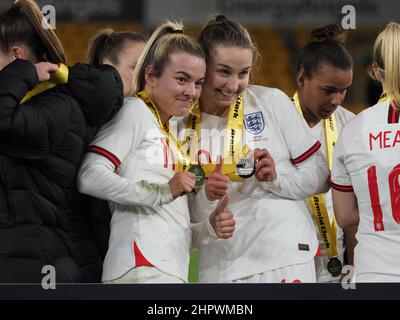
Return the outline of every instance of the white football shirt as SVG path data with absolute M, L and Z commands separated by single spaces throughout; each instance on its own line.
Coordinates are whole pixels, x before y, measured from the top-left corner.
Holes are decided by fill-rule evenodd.
M 340 191 L 354 191 L 357 199 L 360 220 L 356 237 L 358 241 L 355 251 L 355 267 L 356 281 L 400 281 L 400 208 L 399 195 L 400 185 L 399 181 L 400 169 L 400 135 L 399 114 L 387 101 L 378 103 L 362 112 L 344 126 L 334 151 L 334 157 L 331 181 L 332 187 Z
M 78 187 L 80 191 L 102 199 L 111 200 L 110 205 L 112 211 L 111 230 L 108 250 L 104 263 L 102 281 L 108 281 L 118 278 L 134 267 L 143 263 L 143 258 L 152 265 L 164 272 L 186 281 L 188 276 L 189 255 L 192 243 L 192 235 L 187 196 L 180 197 L 173 199 L 168 183 L 175 173 L 176 161 L 154 116 L 142 100 L 135 97 L 125 98 L 123 107 L 113 119 L 102 127 L 89 148 L 89 152 L 85 157 L 78 175 Z M 208 223 L 194 227 L 194 232 L 213 234 Z M 208 239 L 195 234 L 193 238 L 194 243 L 206 243 Z M 197 196 L 205 198 L 204 191 Z
M 236 221 L 236 229 L 232 238 L 225 240 L 219 240 L 201 248 L 200 253 L 199 270 L 201 282 L 225 282 L 246 277 L 255 274 L 291 265 L 308 262 L 313 259 L 318 247 L 318 243 L 312 219 L 303 200 L 310 195 L 328 190 L 327 178 L 330 173 L 322 153 L 318 151 L 321 145 L 312 135 L 307 125 L 295 109 L 291 100 L 281 90 L 256 86 L 249 86 L 244 95 L 244 127 L 242 145 L 246 144 L 251 148 L 267 148 L 274 159 L 279 177 L 273 182 L 259 182 L 253 177 L 243 182 L 230 182 L 229 196 L 230 200 L 227 209 L 234 213 Z M 223 155 L 226 130 L 227 118 L 201 113 L 201 162 L 216 162 L 218 155 Z M 198 222 L 207 217 L 193 215 Z M 184 118 L 179 127 L 180 132 L 186 123 Z

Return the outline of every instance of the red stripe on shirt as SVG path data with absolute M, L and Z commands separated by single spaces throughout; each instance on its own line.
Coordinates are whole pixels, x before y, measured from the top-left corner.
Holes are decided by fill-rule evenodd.
M 388 123 L 390 124 L 394 123 L 398 123 L 399 121 L 399 112 L 397 107 L 395 103 L 393 102 L 389 105 L 388 112 Z
M 336 184 L 333 182 L 332 181 L 330 176 L 328 179 L 328 181 L 331 187 L 335 189 L 336 190 L 344 192 L 353 192 L 353 187 L 351 186 L 344 186 Z
M 302 162 L 308 158 L 313 154 L 321 147 L 321 144 L 318 140 L 313 146 L 301 155 L 300 156 L 296 158 L 291 160 L 293 164 L 297 165 L 298 164 Z
M 395 103 L 393 101 L 391 104 L 393 116 L 393 122 L 391 123 L 398 123 L 399 121 L 399 111 Z
M 88 151 L 88 152 L 92 152 L 103 156 L 113 163 L 116 169 L 120 166 L 121 162 L 115 155 L 105 149 L 102 148 L 97 146 L 89 146 Z
M 135 261 L 135 265 L 136 267 L 141 266 L 149 266 L 153 267 L 154 265 L 149 262 L 143 255 L 139 249 L 135 241 L 134 243 L 134 249 Z

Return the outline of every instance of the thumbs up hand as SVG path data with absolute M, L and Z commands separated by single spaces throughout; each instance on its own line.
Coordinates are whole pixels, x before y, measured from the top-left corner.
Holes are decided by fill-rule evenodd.
M 216 167 L 209 177 L 205 186 L 205 192 L 208 200 L 213 201 L 221 199 L 226 195 L 228 189 L 229 179 L 222 172 L 222 157 L 218 156 Z
M 218 237 L 223 239 L 227 239 L 232 237 L 235 229 L 235 221 L 231 212 L 225 210 L 226 207 L 230 199 L 226 196 L 224 198 L 215 210 L 211 213 L 209 217 L 210 223 Z

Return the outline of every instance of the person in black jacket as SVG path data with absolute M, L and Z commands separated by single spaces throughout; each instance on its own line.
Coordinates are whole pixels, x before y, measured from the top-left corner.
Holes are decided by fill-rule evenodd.
M 54 267 L 56 283 L 79 282 L 98 282 L 101 275 L 101 258 L 96 244 L 85 220 L 82 201 L 75 185 L 76 174 L 93 132 L 120 109 L 123 99 L 123 86 L 118 72 L 111 66 L 106 65 L 97 67 L 79 64 L 69 69 L 68 83 L 54 86 L 57 82 L 54 76 L 60 74 L 66 59 L 60 42 L 53 31 L 42 26 L 43 14 L 32 0 L 20 0 L 0 11 L 0 283 L 35 283 L 42 282 L 48 266 Z

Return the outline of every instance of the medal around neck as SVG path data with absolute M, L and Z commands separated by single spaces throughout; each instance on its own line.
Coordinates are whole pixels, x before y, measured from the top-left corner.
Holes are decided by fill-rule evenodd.
M 340 274 L 341 276 L 342 269 L 342 265 L 340 261 L 337 257 L 333 257 L 335 258 L 330 258 L 328 263 L 327 268 L 330 273 L 333 277 L 338 277 Z
M 205 173 L 203 169 L 200 165 L 191 165 L 187 172 L 189 172 L 193 173 L 195 176 L 195 186 L 198 187 L 203 185 L 205 181 Z
M 236 166 L 236 174 L 241 177 L 244 178 L 249 178 L 253 175 L 255 170 L 255 166 L 254 163 L 250 157 L 244 157 L 240 159 Z

